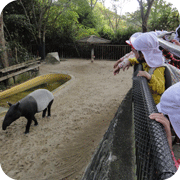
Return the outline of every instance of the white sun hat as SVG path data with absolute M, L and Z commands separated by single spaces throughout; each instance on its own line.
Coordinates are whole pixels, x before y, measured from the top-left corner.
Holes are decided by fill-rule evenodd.
M 162 34 L 163 33 L 165 32 L 159 30 L 155 30 L 155 32 L 157 36 Z
M 154 32 L 146 32 L 148 33 L 144 33 L 136 38 L 132 43 L 132 46 L 137 50 L 142 52 L 144 56 L 145 60 L 149 67 L 153 67 L 154 68 L 162 66 L 164 62 L 164 57 L 163 59 L 162 51 L 159 50 L 159 43 L 157 37 Z
M 167 89 L 162 95 L 160 101 L 161 102 L 156 105 L 158 106 L 156 106 L 159 112 L 169 116 L 169 119 L 172 125 L 174 130 L 179 138 L 180 138 L 180 82 L 178 82 Z
M 132 46 L 132 41 L 133 43 L 135 39 L 143 33 L 141 32 L 137 32 L 133 34 L 129 39 L 130 40 L 126 40 L 126 42 L 127 44 Z

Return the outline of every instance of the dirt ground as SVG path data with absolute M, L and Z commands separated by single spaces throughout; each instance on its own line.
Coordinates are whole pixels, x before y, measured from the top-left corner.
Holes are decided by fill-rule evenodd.
M 59 180 L 63 179 L 74 180 L 80 180 L 96 149 L 99 143 L 109 126 L 110 122 L 113 118 L 121 102 L 130 88 L 132 87 L 132 76 L 133 68 L 130 69 L 115 76 L 113 74 L 113 69 L 114 61 L 99 61 L 97 60 L 93 63 L 89 60 L 68 59 L 67 61 L 61 61 L 60 64 L 52 65 L 43 64 L 40 68 L 40 74 L 52 73 L 56 72 L 61 73 L 66 73 L 75 77 L 62 88 L 55 93 L 55 99 L 52 108 L 52 117 L 43 119 L 41 117 L 41 113 L 36 114 L 39 125 L 35 127 L 31 124 L 30 133 L 26 135 L 22 133 L 25 131 L 26 119 L 22 117 L 9 126 L 6 131 L 0 130 L 0 163 L 5 173 L 12 178 L 19 180 Z M 4 117 L 0 116 L 0 123 L 2 123 Z

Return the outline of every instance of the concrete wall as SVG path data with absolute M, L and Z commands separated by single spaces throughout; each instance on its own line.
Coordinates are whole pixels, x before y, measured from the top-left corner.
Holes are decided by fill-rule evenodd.
M 88 166 L 82 179 L 83 180 L 104 180 L 102 179 L 111 180 L 131 180 L 135 179 L 135 156 L 134 133 L 134 127 L 132 117 L 132 90 L 129 91 L 119 107 L 115 116 L 111 122 L 109 127 L 98 147 Z

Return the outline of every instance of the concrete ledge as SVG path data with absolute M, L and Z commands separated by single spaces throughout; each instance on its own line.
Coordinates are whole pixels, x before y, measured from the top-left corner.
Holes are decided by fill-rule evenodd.
M 65 74 L 61 74 L 55 73 L 57 74 L 51 73 L 53 74 L 48 74 L 36 77 L 23 83 L 6 90 L 2 92 L 0 92 L 0 99 L 2 99 L 10 96 L 15 94 L 26 90 L 41 84 L 53 81 L 56 81 L 64 78 L 68 78 L 70 81 L 71 77 L 72 76 Z
M 87 168 L 82 179 L 83 180 L 98 180 L 102 179 L 111 180 L 131 180 L 135 179 L 135 159 L 134 134 L 131 132 L 134 132 L 134 129 L 132 117 L 132 90 L 129 91 L 118 109 L 116 114 L 111 122 L 109 127 L 98 147 Z

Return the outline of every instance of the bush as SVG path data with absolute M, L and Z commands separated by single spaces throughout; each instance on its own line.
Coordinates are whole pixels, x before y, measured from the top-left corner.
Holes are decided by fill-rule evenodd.
M 113 44 L 127 45 L 125 41 L 129 39 L 131 35 L 135 33 L 136 32 L 142 31 L 140 29 L 136 29 L 132 27 L 129 27 L 125 29 L 120 29 L 115 33 L 113 34 L 112 39 L 111 38 Z

